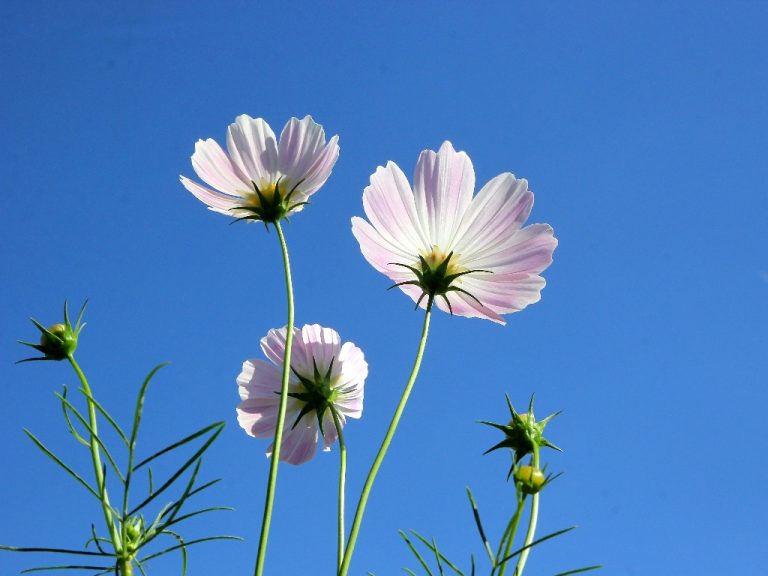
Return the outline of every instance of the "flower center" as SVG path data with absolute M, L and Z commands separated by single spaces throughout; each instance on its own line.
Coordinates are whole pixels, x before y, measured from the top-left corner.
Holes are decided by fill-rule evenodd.
M 452 314 L 451 304 L 447 297 L 447 292 L 458 292 L 466 295 L 482 305 L 478 299 L 467 291 L 456 285 L 459 278 L 464 275 L 476 272 L 490 272 L 486 270 L 472 270 L 458 264 L 456 255 L 452 252 L 446 254 L 438 245 L 433 245 L 429 252 L 418 256 L 418 262 L 413 265 L 408 265 L 396 262 L 391 264 L 403 267 L 413 272 L 416 276 L 416 280 L 408 280 L 397 283 L 389 288 L 405 285 L 413 285 L 418 286 L 424 291 L 416 303 L 417 308 L 424 297 L 428 296 L 430 304 L 438 296 L 442 297 Z
M 314 374 L 310 377 L 301 374 L 292 368 L 293 373 L 297 376 L 300 382 L 297 392 L 289 393 L 289 396 L 305 402 L 293 425 L 294 428 L 305 414 L 315 411 L 319 427 L 323 431 L 322 423 L 323 417 L 327 409 L 334 410 L 334 403 L 338 396 L 338 390 L 334 389 L 335 379 L 331 377 L 334 359 L 332 359 L 327 370 L 323 375 L 319 370 L 313 358 Z
M 276 223 L 283 218 L 291 211 L 307 203 L 306 201 L 295 202 L 292 198 L 297 189 L 304 180 L 299 181 L 290 189 L 287 185 L 281 186 L 282 176 L 274 182 L 258 184 L 252 181 L 253 190 L 242 191 L 243 204 L 233 209 L 248 212 L 248 215 L 241 217 L 234 221 L 245 220 L 262 220 L 265 224 Z

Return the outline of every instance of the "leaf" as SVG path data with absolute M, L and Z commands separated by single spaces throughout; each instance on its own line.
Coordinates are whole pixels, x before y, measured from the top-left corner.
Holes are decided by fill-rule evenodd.
M 24 429 L 25 434 L 31 439 L 40 450 L 60 466 L 81 484 L 94 496 L 101 501 L 99 494 L 80 476 L 76 472 L 57 457 L 39 440 L 29 430 Z
M 433 576 L 433 575 L 428 565 L 423 557 L 414 546 L 410 540 L 405 533 L 401 529 L 398 532 L 405 542 L 411 551 L 416 557 L 419 562 L 429 576 Z
M 520 554 L 525 550 L 533 547 L 545 541 L 553 538 L 568 532 L 576 528 L 576 526 L 572 526 L 565 529 L 560 530 L 533 541 L 528 545 L 522 547 L 503 559 L 499 564 L 500 565 L 507 562 L 512 558 Z
M 222 535 L 220 536 L 212 536 L 189 541 L 184 544 L 185 547 L 205 542 L 219 540 L 232 540 L 243 541 L 243 538 L 229 535 Z M 152 554 L 141 559 L 140 562 L 144 563 L 150 560 L 179 549 L 182 545 L 177 545 L 172 547 L 171 547 Z
M 472 493 L 468 486 L 466 489 L 477 528 L 487 554 L 491 562 L 492 567 L 496 565 L 496 558 L 494 555 L 489 542 L 487 538 L 483 527 L 478 509 Z
M 460 576 L 464 576 L 462 572 L 441 553 L 439 553 L 435 545 L 433 548 L 432 544 L 416 531 L 412 529 L 410 532 L 420 540 L 420 541 L 434 552 L 439 554 L 442 561 L 450 568 Z
M 559 573 L 554 576 L 569 576 L 574 574 L 581 573 L 602 568 L 602 565 L 594 565 L 590 566 Z

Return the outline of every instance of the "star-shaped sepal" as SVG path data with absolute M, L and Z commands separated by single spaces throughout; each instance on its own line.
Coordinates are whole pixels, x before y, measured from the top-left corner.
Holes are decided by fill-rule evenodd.
M 324 434 L 323 417 L 329 409 L 332 413 L 336 410 L 334 403 L 340 392 L 332 387 L 332 374 L 335 358 L 332 358 L 327 370 L 323 375 L 319 370 L 313 357 L 313 377 L 308 377 L 298 373 L 295 369 L 291 368 L 293 372 L 302 384 L 303 391 L 289 393 L 288 395 L 305 403 L 292 426 L 294 429 L 305 415 L 314 411 L 317 418 L 319 430 Z
M 556 412 L 539 421 L 535 419 L 533 408 L 534 404 L 533 395 L 529 403 L 528 411 L 523 413 L 517 413 L 507 394 L 506 399 L 511 418 L 507 424 L 502 424 L 485 421 L 480 422 L 493 427 L 503 432 L 505 436 L 503 440 L 487 450 L 484 455 L 501 448 L 509 448 L 513 453 L 513 462 L 508 476 L 511 476 L 517 463 L 528 454 L 533 453 L 535 447 L 548 447 L 560 451 L 562 450 L 550 442 L 543 435 L 544 429 L 548 423 L 561 412 Z
M 64 307 L 64 323 L 58 323 L 47 328 L 33 318 L 29 318 L 41 333 L 39 344 L 22 341 L 18 342 L 35 349 L 43 354 L 43 356 L 27 358 L 16 363 L 45 360 L 63 360 L 69 358 L 75 351 L 77 347 L 79 334 L 86 325 L 82 321 L 87 302 L 83 303 L 74 326 L 71 323 L 68 311 L 68 305 L 65 300 Z
M 432 301 L 438 296 L 442 297 L 452 315 L 453 313 L 452 306 L 447 297 L 448 292 L 456 292 L 464 294 L 476 301 L 481 306 L 485 306 L 475 296 L 466 290 L 454 284 L 454 281 L 463 276 L 472 273 L 493 273 L 488 270 L 472 270 L 460 269 L 452 260 L 454 256 L 453 252 L 448 253 L 444 258 L 435 258 L 436 251 L 435 248 L 429 258 L 419 255 L 419 267 L 395 262 L 389 264 L 406 268 L 415 274 L 416 279 L 399 282 L 389 287 L 390 289 L 404 285 L 412 285 L 419 286 L 423 292 L 416 303 L 416 309 L 425 297 Z

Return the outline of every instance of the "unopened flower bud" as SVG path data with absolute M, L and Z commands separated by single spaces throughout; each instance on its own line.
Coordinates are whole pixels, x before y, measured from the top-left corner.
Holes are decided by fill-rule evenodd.
M 74 352 L 77 346 L 77 336 L 72 330 L 60 322 L 49 327 L 46 332 L 42 333 L 40 341 L 39 350 L 45 354 L 46 358 L 56 360 L 66 359 L 69 354 Z
M 535 494 L 539 492 L 547 482 L 543 472 L 539 468 L 535 468 L 531 466 L 525 465 L 517 468 L 514 474 L 516 482 L 520 485 L 522 491 L 526 494 Z
M 33 323 L 41 333 L 39 344 L 21 341 L 20 343 L 33 348 L 44 355 L 40 357 L 28 358 L 19 362 L 38 360 L 63 360 L 72 356 L 77 347 L 79 334 L 83 327 L 82 319 L 85 308 L 84 304 L 73 327 L 70 321 L 67 305 L 65 301 L 64 310 L 64 322 L 54 324 L 47 328 L 32 318 Z

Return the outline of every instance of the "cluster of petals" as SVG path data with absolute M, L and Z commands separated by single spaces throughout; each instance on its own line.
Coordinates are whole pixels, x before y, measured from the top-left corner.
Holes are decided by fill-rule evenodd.
M 457 152 L 447 140 L 437 152 L 427 150 L 422 152 L 417 163 L 412 187 L 400 168 L 392 162 L 377 169 L 363 195 L 364 210 L 369 222 L 356 216 L 352 220 L 352 229 L 364 256 L 373 267 L 387 276 L 417 303 L 424 308 L 431 299 L 441 309 L 455 315 L 484 318 L 504 324 L 502 315 L 518 311 L 539 300 L 545 281 L 539 274 L 550 265 L 557 241 L 549 224 L 534 224 L 523 227 L 533 205 L 533 195 L 524 179 L 519 179 L 509 172 L 492 178 L 474 197 L 475 175 L 471 160 L 464 152 Z M 415 272 L 426 267 L 436 268 L 441 263 L 445 265 L 442 272 L 450 275 L 450 288 L 428 295 Z
M 290 205 L 283 215 L 300 211 L 307 199 L 323 185 L 330 175 L 339 154 L 338 136 L 334 136 L 326 143 L 324 129 L 308 115 L 302 119 L 291 118 L 284 127 L 278 142 L 272 129 L 263 119 L 241 114 L 228 128 L 226 141 L 227 152 L 214 139 L 198 140 L 191 161 L 197 176 L 211 187 L 204 186 L 184 176 L 180 176 L 181 183 L 196 197 L 214 211 L 238 218 L 252 217 L 253 213 L 243 208 L 257 207 L 264 196 L 271 200 L 276 190 L 284 197 L 290 194 Z
M 279 458 L 292 464 L 300 464 L 314 457 L 321 436 L 326 450 L 338 439 L 331 409 L 335 411 L 342 427 L 348 418 L 361 418 L 363 407 L 364 383 L 368 373 L 368 367 L 362 351 L 351 342 L 342 343 L 339 335 L 335 330 L 314 324 L 294 329 L 285 428 Z M 274 437 L 278 414 L 287 328 L 271 329 L 261 341 L 261 347 L 268 360 L 252 359 L 246 361 L 237 380 L 241 401 L 237 407 L 238 423 L 249 435 L 262 438 Z M 301 380 L 312 379 L 318 373 L 327 375 L 331 390 L 332 408 L 321 414 L 322 430 L 318 421 L 318 415 L 314 410 L 307 411 L 306 403 L 301 398 L 306 391 Z M 274 448 L 271 444 L 266 454 L 270 457 Z

